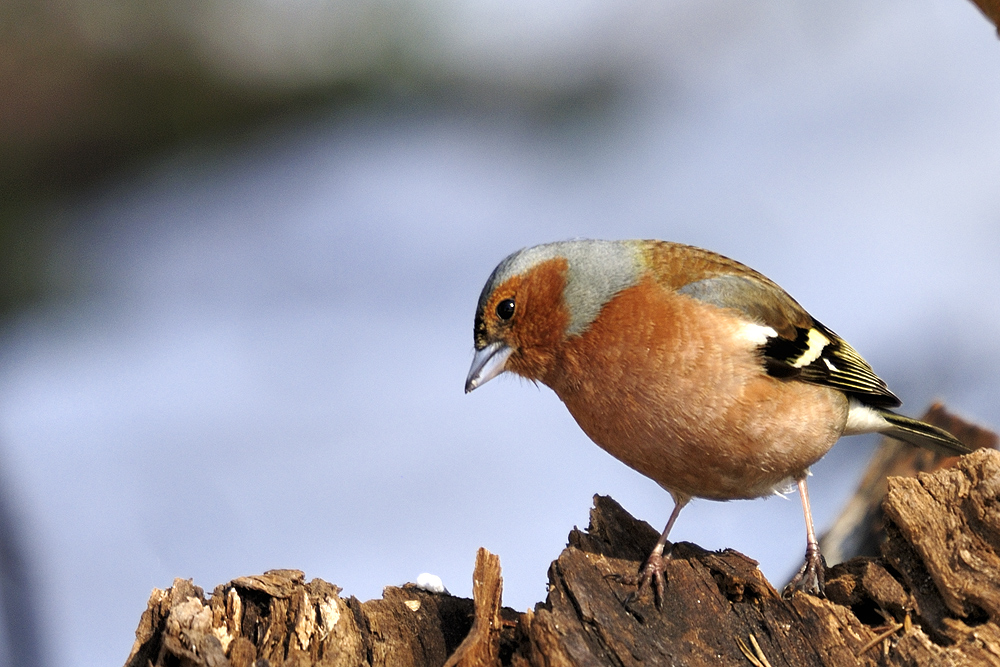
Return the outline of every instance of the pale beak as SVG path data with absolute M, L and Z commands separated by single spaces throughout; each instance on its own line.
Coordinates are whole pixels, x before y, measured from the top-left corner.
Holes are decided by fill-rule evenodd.
M 465 386 L 465 392 L 468 393 L 505 371 L 505 364 L 513 349 L 501 342 L 494 342 L 480 350 L 476 350 Z

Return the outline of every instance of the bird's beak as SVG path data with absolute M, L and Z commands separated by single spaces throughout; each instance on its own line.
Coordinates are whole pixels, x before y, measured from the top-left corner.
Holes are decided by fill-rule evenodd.
M 490 344 L 475 353 L 465 386 L 465 392 L 468 393 L 505 371 L 505 363 L 514 349 L 499 341 Z

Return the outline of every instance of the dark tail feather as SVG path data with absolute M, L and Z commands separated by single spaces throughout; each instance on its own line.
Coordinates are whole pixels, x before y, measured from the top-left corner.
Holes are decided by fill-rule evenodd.
M 942 429 L 915 419 L 909 418 L 884 409 L 878 409 L 879 414 L 890 424 L 890 428 L 881 432 L 886 435 L 933 451 L 946 456 L 955 456 L 969 453 L 973 450 Z

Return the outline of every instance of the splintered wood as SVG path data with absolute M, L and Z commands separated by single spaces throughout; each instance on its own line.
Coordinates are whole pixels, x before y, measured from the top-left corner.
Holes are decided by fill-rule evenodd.
M 500 665 L 500 646 L 502 626 L 501 609 L 502 582 L 499 558 L 483 548 L 478 550 L 473 579 L 473 591 L 475 611 L 475 618 L 469 634 L 451 657 L 445 662 L 445 667 L 476 667 L 480 665 Z
M 413 666 L 442 665 L 467 634 L 473 623 L 473 601 L 446 595 L 436 594 L 411 586 L 385 588 L 382 599 L 361 603 L 355 598 L 341 598 L 339 588 L 316 578 L 307 583 L 302 572 L 295 570 L 273 570 L 259 576 L 239 578 L 216 588 L 209 599 L 192 582 L 178 579 L 168 591 L 154 590 L 136 633 L 136 640 L 126 666 L 138 667 L 175 665 L 217 667 L 313 666 L 347 667 L 357 665 Z
M 635 599 L 622 577 L 636 571 L 658 537 L 654 528 L 633 518 L 611 498 L 596 496 L 587 531 L 572 530 L 567 547 L 550 567 L 548 599 L 523 614 L 501 606 L 500 559 L 481 548 L 474 571 L 474 601 L 409 586 L 385 588 L 382 599 L 366 602 L 340 597 L 340 588 L 319 580 L 307 581 L 299 570 L 279 570 L 222 584 L 208 597 L 189 581 L 178 580 L 166 591 L 154 590 L 125 667 L 411 666 L 490 667 L 689 665 L 781 667 L 880 665 L 1000 665 L 1000 453 L 985 448 L 930 473 L 889 480 L 881 507 L 881 556 L 857 557 L 827 570 L 827 599 L 800 594 L 784 600 L 761 574 L 754 561 L 734 551 L 708 552 L 690 543 L 678 543 L 667 566 L 668 584 L 661 609 L 648 594 Z

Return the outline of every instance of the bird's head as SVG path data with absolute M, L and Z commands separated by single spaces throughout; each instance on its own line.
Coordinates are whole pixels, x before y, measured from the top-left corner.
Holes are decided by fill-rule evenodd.
M 515 252 L 500 263 L 490 276 L 480 296 L 475 316 L 474 333 L 475 354 L 464 389 L 469 392 L 507 370 L 529 379 L 543 381 L 556 363 L 560 347 L 570 337 L 583 334 L 605 304 L 619 291 L 637 282 L 641 266 L 641 250 L 635 242 L 615 241 L 577 240 L 535 246 Z

